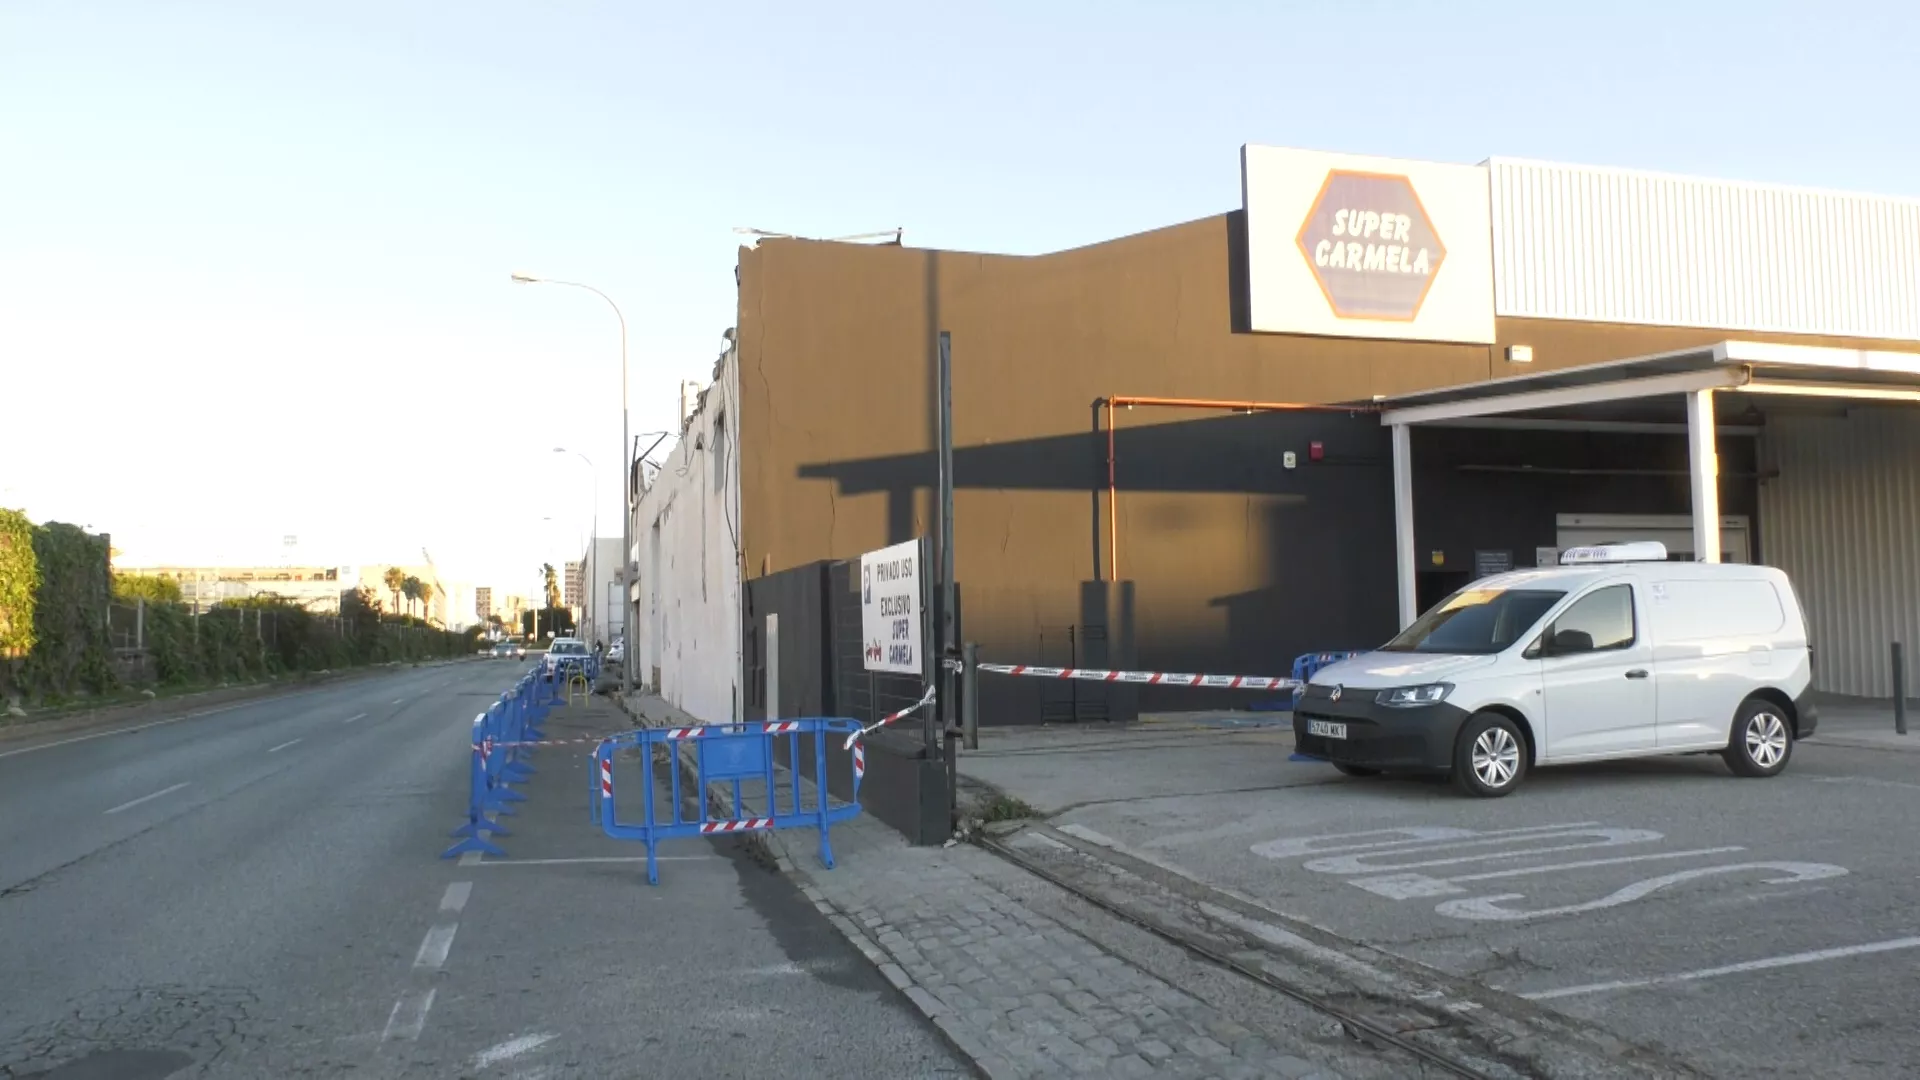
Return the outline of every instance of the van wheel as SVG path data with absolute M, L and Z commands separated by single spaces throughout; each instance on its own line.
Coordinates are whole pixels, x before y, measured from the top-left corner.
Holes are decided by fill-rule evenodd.
M 1472 715 L 1462 727 L 1456 741 L 1452 772 L 1454 784 L 1466 794 L 1487 798 L 1505 796 L 1518 786 L 1527 769 L 1527 754 L 1525 740 L 1512 720 L 1498 713 L 1484 712 Z
M 1775 776 L 1784 769 L 1792 754 L 1793 734 L 1782 709 L 1772 702 L 1756 697 L 1745 700 L 1736 714 L 1730 740 L 1722 755 L 1730 769 L 1738 776 L 1754 778 Z
M 1337 762 L 1332 762 L 1333 766 L 1342 774 L 1352 777 L 1372 777 L 1380 775 L 1380 769 Z

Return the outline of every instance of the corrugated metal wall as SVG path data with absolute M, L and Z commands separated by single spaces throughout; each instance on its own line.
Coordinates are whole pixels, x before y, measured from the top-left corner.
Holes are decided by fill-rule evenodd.
M 1865 337 L 1920 341 L 1920 200 L 1833 193 L 1495 158 L 1490 167 L 1496 307 L 1499 316 Z
M 1760 546 L 1762 561 L 1788 571 L 1802 600 L 1815 653 L 1815 689 L 1865 697 L 1891 698 L 1890 642 L 1901 641 L 1908 647 L 1910 673 L 1920 668 L 1911 658 L 1920 650 L 1920 410 L 1857 409 L 1845 417 L 1770 412 L 1760 439 L 1761 470 L 1779 469 L 1779 476 L 1760 484 Z

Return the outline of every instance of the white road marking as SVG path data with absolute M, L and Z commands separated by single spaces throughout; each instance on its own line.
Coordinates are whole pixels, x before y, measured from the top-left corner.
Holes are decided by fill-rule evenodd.
M 458 927 L 457 923 L 432 926 L 429 930 L 416 956 L 414 964 L 415 969 L 437 969 L 444 965 L 449 953 Z
M 1518 877 L 1568 870 L 1620 865 L 1641 862 L 1716 855 L 1744 851 L 1740 845 L 1714 848 L 1587 860 L 1473 874 L 1437 877 L 1416 873 L 1396 873 L 1373 877 L 1349 879 L 1349 883 L 1380 896 L 1395 900 L 1452 895 L 1464 892 L 1459 883 Z
M 1273 859 L 1397 848 L 1414 848 L 1442 844 L 1448 841 L 1495 837 L 1524 837 L 1530 834 L 1599 826 L 1599 822 L 1575 822 L 1500 830 L 1479 831 L 1447 826 L 1422 826 L 1381 829 L 1350 833 L 1276 839 L 1251 847 L 1253 853 Z M 1352 841 L 1368 837 L 1393 837 L 1400 838 L 1354 843 L 1332 844 L 1331 841 Z
M 533 1034 L 508 1040 L 481 1052 L 472 1059 L 473 1068 L 477 1070 L 485 1069 L 531 1052 L 552 1041 L 557 1036 L 550 1034 Z
M 0 753 L 0 759 L 121 734 L 127 734 L 176 723 L 187 720 L 235 710 L 257 704 L 262 704 L 262 700 L 251 700 L 230 705 L 128 727 L 86 734 Z M 286 695 L 265 699 L 265 701 L 276 701 L 300 695 Z
M 1866 777 L 1803 777 L 1799 779 L 1819 783 L 1889 787 L 1911 790 L 1920 790 L 1920 784 Z
M 1534 847 L 1523 847 L 1407 862 L 1376 864 L 1368 861 L 1375 858 L 1390 858 L 1417 853 L 1409 850 L 1336 855 L 1310 860 L 1302 864 L 1305 869 L 1319 873 L 1350 874 L 1404 871 L 1419 868 L 1516 859 L 1577 850 L 1654 842 L 1663 839 L 1663 834 L 1649 830 L 1599 827 L 1521 836 L 1492 836 L 1424 845 L 1418 853 L 1451 851 L 1509 845 L 1541 840 L 1579 839 L 1581 842 Z
M 441 902 L 440 911 L 447 912 L 460 913 L 470 898 L 473 886 L 471 882 L 455 882 L 448 885 Z
M 396 699 L 392 704 L 397 706 L 403 704 L 407 699 L 404 698 L 400 699 Z
M 304 741 L 300 738 L 296 738 L 269 749 L 267 753 L 275 753 L 279 751 L 290 747 Z
M 1501 901 L 1523 899 L 1525 894 L 1506 894 L 1447 901 L 1436 906 L 1435 913 L 1456 918 L 1479 921 L 1515 921 L 1596 911 L 1640 899 L 1670 885 L 1701 878 L 1744 870 L 1770 870 L 1786 875 L 1764 878 L 1762 884 L 1789 884 L 1841 876 L 1849 872 L 1844 868 L 1828 864 L 1793 862 L 1756 862 L 1686 870 L 1643 880 L 1624 887 L 1605 897 L 1589 902 L 1533 911 L 1507 909 L 1500 906 Z
M 1861 955 L 1920 948 L 1920 937 L 1908 937 L 1873 943 L 1811 951 L 1705 969 L 1666 975 L 1581 985 L 1520 995 L 1528 1000 L 1550 1000 L 1588 994 L 1682 983 L 1728 975 L 1796 966 Z
M 498 860 L 489 862 L 481 861 L 477 852 L 468 852 L 461 856 L 462 861 L 469 855 L 476 856 L 474 865 L 495 866 L 517 866 L 616 863 L 646 863 L 646 856 L 614 857 L 592 857 Z M 717 855 L 656 856 L 656 862 L 713 861 L 723 858 Z
M 481 853 L 477 851 L 469 851 L 462 854 L 457 861 L 457 865 L 462 867 L 476 865 L 481 863 Z
M 415 992 L 405 995 L 396 1002 L 382 1037 L 383 1041 L 398 1039 L 412 1040 L 417 1039 L 423 1028 L 433 1003 L 435 990 L 429 989 L 423 992 Z
M 343 723 L 350 724 L 364 718 L 368 714 L 360 713 L 346 719 Z
M 180 790 L 188 786 L 190 782 L 183 782 L 167 788 L 130 801 L 105 811 L 105 815 L 112 815 Z

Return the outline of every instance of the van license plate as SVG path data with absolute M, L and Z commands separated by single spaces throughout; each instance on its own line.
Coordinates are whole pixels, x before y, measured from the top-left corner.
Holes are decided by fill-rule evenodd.
M 1314 720 L 1310 720 L 1308 724 L 1308 735 L 1317 736 L 1335 739 L 1347 739 L 1347 725 L 1343 723 L 1338 723 Z

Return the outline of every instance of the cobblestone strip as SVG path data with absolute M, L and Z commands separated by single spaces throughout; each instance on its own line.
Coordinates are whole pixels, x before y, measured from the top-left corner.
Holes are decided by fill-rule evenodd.
M 997 889 L 968 868 L 995 857 L 974 847 L 916 848 L 867 815 L 833 828 L 836 869 L 817 871 L 811 830 L 757 834 L 783 871 L 798 881 L 809 900 L 991 1080 L 1064 1076 L 1335 1080 L 1339 1072 L 1287 1050 L 1198 999 L 1112 954 Z M 658 715 L 664 706 L 654 700 L 646 711 Z
M 805 894 L 990 1077 L 1109 1076 L 1113 1077 L 1332 1078 L 1338 1073 L 1272 1043 L 1203 1002 L 1130 964 L 1014 900 L 968 871 L 969 862 L 994 858 L 973 848 L 913 849 L 871 819 L 862 818 L 835 830 L 836 847 L 846 852 L 833 872 L 796 874 L 791 845 L 800 838 L 772 836 L 784 870 L 806 878 Z

